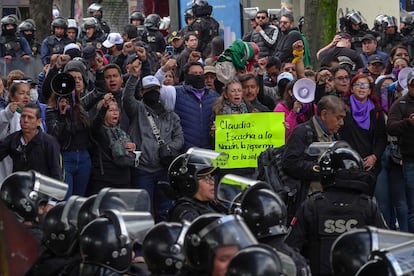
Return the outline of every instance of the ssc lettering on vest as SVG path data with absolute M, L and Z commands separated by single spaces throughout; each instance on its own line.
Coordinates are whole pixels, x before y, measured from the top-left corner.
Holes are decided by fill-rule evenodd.
M 345 220 L 343 219 L 339 219 L 335 220 L 331 219 L 328 219 L 324 221 L 324 232 L 330 234 L 337 233 L 341 234 L 351 230 L 358 227 L 356 227 L 358 224 L 358 220 L 354 219 Z
M 147 36 L 147 39 L 148 43 L 155 43 L 156 41 L 156 37 L 154 36 Z

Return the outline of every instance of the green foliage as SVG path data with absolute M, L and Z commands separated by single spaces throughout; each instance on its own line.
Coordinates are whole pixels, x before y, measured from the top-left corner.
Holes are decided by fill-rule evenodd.
M 336 17 L 337 12 L 337 8 L 338 4 L 337 0 L 319 0 L 319 10 L 318 17 L 322 19 L 322 23 L 323 43 L 326 44 L 330 43 L 336 32 L 337 16 Z

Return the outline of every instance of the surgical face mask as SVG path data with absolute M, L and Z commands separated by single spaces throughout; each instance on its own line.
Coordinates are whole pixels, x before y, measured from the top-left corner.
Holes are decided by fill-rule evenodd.
M 30 99 L 31 103 L 36 103 L 38 99 L 38 92 L 36 88 L 31 88 L 30 91 Z

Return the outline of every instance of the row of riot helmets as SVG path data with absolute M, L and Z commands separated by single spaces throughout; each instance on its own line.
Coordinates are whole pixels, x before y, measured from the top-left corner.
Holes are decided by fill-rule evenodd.
M 267 183 L 233 175 L 225 175 L 218 185 L 217 198 L 228 206 L 230 215 L 220 214 L 203 214 L 191 223 L 184 221 L 180 223 L 162 222 L 154 226 L 154 222 L 150 212 L 150 199 L 145 191 L 137 189 L 122 189 L 104 188 L 99 193 L 88 198 L 73 196 L 66 201 L 58 203 L 44 215 L 38 216 L 39 207 L 44 206 L 50 198 L 57 200 L 63 199 L 66 193 L 67 185 L 34 172 L 15 172 L 3 182 L 0 192 L 1 203 L 18 215 L 20 221 L 43 224 L 43 244 L 46 248 L 31 268 L 31 275 L 56 275 L 57 271 L 65 271 L 81 275 L 90 275 L 100 272 L 104 275 L 122 275 L 128 273 L 135 275 L 143 275 L 147 269 L 154 275 L 175 275 L 183 271 L 205 275 L 214 275 L 215 269 L 224 269 L 220 264 L 220 256 L 230 255 L 224 268 L 229 275 L 311 275 L 305 261 L 300 268 L 300 255 L 292 256 L 292 251 L 285 249 L 285 253 L 278 249 L 274 244 L 282 243 L 288 232 L 286 217 L 286 208 L 283 202 Z M 348 240 L 338 239 L 332 249 L 332 265 L 336 275 L 354 275 L 346 273 L 361 268 L 365 263 L 369 263 L 370 268 L 380 263 L 389 270 L 395 269 L 395 263 L 390 264 L 383 250 L 393 251 L 393 246 L 405 242 L 412 235 L 376 229 L 375 235 L 371 233 L 373 228 L 367 228 L 367 234 L 354 236 L 351 230 Z M 213 151 L 201 149 L 192 149 L 180 156 L 170 165 L 170 170 L 178 169 L 180 177 L 188 176 L 188 180 L 184 187 L 194 191 L 194 173 L 190 168 L 205 166 L 219 166 L 225 162 L 223 155 Z M 320 157 L 319 167 L 327 181 L 321 182 L 333 186 L 330 176 L 342 170 L 360 168 L 363 160 L 351 149 L 330 146 Z M 379 252 L 374 254 L 370 262 L 368 256 L 371 251 Z M 268 243 L 270 238 L 274 239 L 275 243 Z M 404 243 L 404 249 L 409 248 L 409 244 Z M 349 252 L 355 249 L 359 254 Z M 13 248 L 25 252 L 22 248 Z M 176 161 L 180 166 L 173 166 Z M 170 171 L 170 175 L 178 173 Z

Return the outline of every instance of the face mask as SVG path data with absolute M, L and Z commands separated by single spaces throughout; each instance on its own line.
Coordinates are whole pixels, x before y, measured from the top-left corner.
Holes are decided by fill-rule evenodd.
M 7 36 L 11 36 L 15 35 L 15 29 L 6 29 L 2 31 L 3 35 Z
M 193 87 L 197 89 L 200 89 L 205 87 L 205 79 L 204 75 L 192 75 L 188 74 L 185 78 L 185 83 L 192 86 Z
M 399 72 L 400 72 L 402 68 L 394 68 L 393 70 L 392 68 L 392 74 L 396 77 L 394 78 L 398 79 Z
M 160 96 L 160 92 L 156 90 L 151 90 L 142 95 L 144 103 L 151 107 L 152 106 L 159 103 Z

